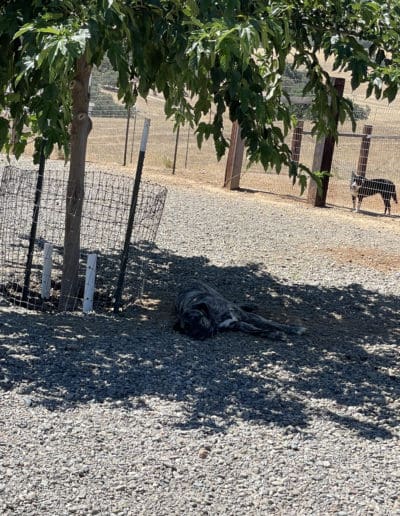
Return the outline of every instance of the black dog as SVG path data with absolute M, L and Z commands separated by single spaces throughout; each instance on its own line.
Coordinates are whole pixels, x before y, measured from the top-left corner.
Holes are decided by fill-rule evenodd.
M 275 339 L 282 339 L 283 333 L 301 335 L 306 331 L 304 327 L 282 324 L 265 318 L 259 315 L 249 312 L 251 308 L 247 305 L 239 306 L 227 300 L 217 291 L 201 281 L 194 281 L 189 287 L 182 290 L 178 295 L 176 305 L 177 320 L 173 328 L 195 339 L 203 340 L 214 335 L 219 331 L 231 330 L 238 331 Z
M 369 196 L 379 193 L 382 197 L 384 204 L 384 214 L 388 213 L 389 216 L 391 212 L 391 206 L 390 202 L 391 198 L 397 203 L 396 189 L 394 183 L 386 179 L 366 179 L 365 177 L 353 174 L 351 186 L 350 188 L 352 196 L 353 205 L 353 209 L 358 212 L 361 206 L 363 198 Z M 356 206 L 356 198 L 358 198 L 357 208 Z

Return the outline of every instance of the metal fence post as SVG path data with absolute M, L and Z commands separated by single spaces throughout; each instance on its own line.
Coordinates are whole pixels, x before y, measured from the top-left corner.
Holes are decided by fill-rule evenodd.
M 43 186 L 45 167 L 46 162 L 45 153 L 45 140 L 43 139 L 41 143 L 40 152 L 40 157 L 35 196 L 33 209 L 32 222 L 30 231 L 29 244 L 26 265 L 25 267 L 24 282 L 22 294 L 22 301 L 27 302 L 28 300 L 30 289 L 30 280 L 33 262 L 34 249 L 41 203 L 41 198 Z
M 190 126 L 188 126 L 187 138 L 186 145 L 185 163 L 185 169 L 187 169 L 188 160 L 189 150 L 190 132 Z
M 176 137 L 175 146 L 173 163 L 172 174 L 175 174 L 176 169 L 177 155 L 178 147 L 179 143 L 180 129 L 180 125 L 177 126 Z
M 114 313 L 118 313 L 122 302 L 122 297 L 125 275 L 129 256 L 129 252 L 137 205 L 143 168 L 150 125 L 150 119 L 145 118 L 142 137 L 138 159 L 135 179 L 132 193 L 130 209 L 123 250 L 121 254 L 121 260 L 120 269 L 117 281 L 117 285 L 115 293 L 114 309 Z
M 132 107 L 128 106 L 127 111 L 127 118 L 125 136 L 124 154 L 123 159 L 123 166 L 126 166 L 127 162 L 128 139 L 129 137 L 129 129 L 131 114 L 131 108 Z

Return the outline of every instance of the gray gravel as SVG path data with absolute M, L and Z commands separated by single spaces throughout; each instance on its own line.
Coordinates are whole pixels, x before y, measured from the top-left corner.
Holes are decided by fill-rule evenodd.
M 400 293 L 399 218 L 374 217 L 335 209 L 311 209 L 301 203 L 276 202 L 272 197 L 180 186 L 167 179 L 169 193 L 156 247 L 150 254 L 152 265 L 143 305 L 118 318 L 107 315 L 52 315 L 11 308 L 2 302 L 0 313 L 0 513 L 6 515 L 188 515 L 400 515 L 400 464 L 399 299 Z M 171 307 L 177 288 L 193 276 L 209 281 L 231 299 L 256 301 L 262 313 L 282 321 L 300 322 L 309 328 L 307 334 L 280 343 L 239 334 L 222 334 L 206 342 L 196 342 L 173 332 Z

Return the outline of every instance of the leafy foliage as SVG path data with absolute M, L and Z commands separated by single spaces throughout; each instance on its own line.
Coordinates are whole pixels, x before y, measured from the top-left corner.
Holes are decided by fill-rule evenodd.
M 78 57 L 84 55 L 90 65 L 100 65 L 106 56 L 118 74 L 118 95 L 128 105 L 134 104 L 137 94 L 146 97 L 151 88 L 164 94 L 166 115 L 175 118 L 177 124 L 186 122 L 197 127 L 198 142 L 212 136 L 219 158 L 229 145 L 223 135 L 224 114 L 239 122 L 250 162 L 259 161 L 266 167 L 274 167 L 279 171 L 281 165 L 290 163 L 290 151 L 283 139 L 294 122 L 293 112 L 285 99 L 284 78 L 286 63 L 290 55 L 293 71 L 304 70 L 306 80 L 301 93 L 313 98 L 310 110 L 314 133 L 336 135 L 334 116 L 337 112 L 342 123 L 347 116 L 355 117 L 350 100 L 338 98 L 321 61 L 321 56 L 334 56 L 334 69 L 350 71 L 352 88 L 368 83 L 368 94 L 391 101 L 397 94 L 400 77 L 400 2 L 395 0 L 390 3 L 370 0 L 288 0 L 284 1 L 270 0 L 123 0 L 32 0 L 7 0 L 0 5 L 0 45 L 5 50 L 0 57 L 0 108 L 9 110 L 18 144 L 12 147 L 8 121 L 4 116 L 0 121 L 0 147 L 17 154 L 22 153 L 28 132 L 38 134 L 37 143 L 45 136 L 49 153 L 55 144 L 68 147 L 68 127 L 71 121 L 71 95 L 69 87 Z M 202 121 L 213 103 L 217 108 L 211 124 Z M 134 77 L 138 88 L 131 88 Z

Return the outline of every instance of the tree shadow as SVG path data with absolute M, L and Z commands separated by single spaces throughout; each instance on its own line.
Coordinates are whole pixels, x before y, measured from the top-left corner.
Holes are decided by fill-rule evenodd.
M 22 311 L 0 312 L 0 390 L 17 389 L 20 394 L 31 398 L 33 405 L 42 405 L 51 410 L 65 410 L 77 404 L 93 402 L 120 403 L 132 409 L 145 406 L 147 396 L 182 404 L 185 416 L 179 424 L 187 429 L 200 427 L 205 431 L 222 431 L 241 421 L 278 425 L 285 428 L 307 428 L 312 418 L 321 416 L 366 438 L 391 438 L 399 422 L 394 401 L 400 397 L 400 382 L 394 371 L 397 366 L 400 335 L 398 320 L 398 297 L 369 291 L 357 284 L 340 287 L 328 287 L 299 284 L 284 284 L 266 272 L 263 265 L 217 267 L 203 257 L 184 257 L 154 248 L 147 249 L 147 258 L 152 265 L 147 274 L 147 297 L 142 305 L 129 309 L 121 316 L 98 314 L 93 316 L 52 314 Z M 301 323 L 309 329 L 306 335 L 277 342 L 237 333 L 225 333 L 203 342 L 194 341 L 173 331 L 172 307 L 178 287 L 194 277 L 203 278 L 232 300 L 256 302 L 260 307 L 260 313 L 284 322 Z

